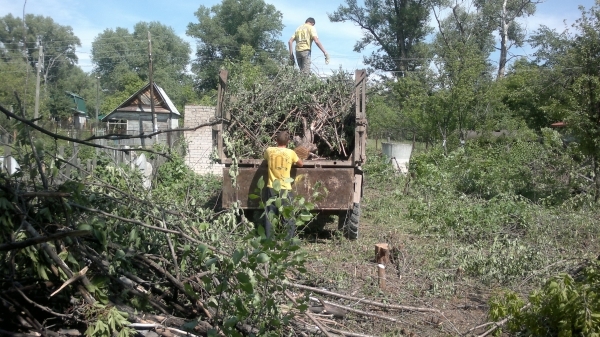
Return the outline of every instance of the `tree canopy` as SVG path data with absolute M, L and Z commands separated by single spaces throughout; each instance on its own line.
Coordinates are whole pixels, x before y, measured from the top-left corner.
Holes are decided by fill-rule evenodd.
M 240 58 L 242 46 L 247 45 L 255 50 L 254 62 L 264 68 L 267 73 L 274 73 L 278 65 L 282 65 L 286 55 L 284 43 L 279 39 L 283 28 L 282 19 L 282 13 L 276 9 L 274 5 L 267 4 L 262 0 L 223 0 L 222 3 L 209 8 L 201 5 L 195 14 L 199 22 L 188 24 L 187 34 L 197 40 L 196 58 L 193 62 L 192 69 L 196 76 L 196 86 L 201 90 L 207 91 L 216 88 L 219 69 L 226 59 L 236 60 Z
M 92 45 L 92 60 L 96 67 L 94 74 L 99 77 L 102 88 L 118 99 L 110 99 L 111 103 L 124 99 L 138 90 L 140 86 L 149 81 L 149 54 L 148 37 L 149 32 L 152 44 L 153 72 L 153 81 L 164 88 L 175 104 L 181 107 L 187 102 L 193 99 L 192 86 L 192 79 L 187 70 L 190 59 L 191 48 L 188 43 L 178 36 L 173 29 L 158 22 L 138 22 L 131 33 L 125 28 L 107 29 L 96 37 Z M 117 107 L 103 105 L 103 112 L 110 112 L 105 110 Z M 139 86 L 133 87 L 134 82 Z
M 388 1 L 378 0 L 366 1 L 363 7 L 359 6 L 356 0 L 346 0 L 346 4 L 341 6 L 333 13 L 327 15 L 332 22 L 342 22 L 349 21 L 358 25 L 363 31 L 363 38 L 355 44 L 354 51 L 361 52 L 371 45 L 377 48 L 370 56 L 364 56 L 364 63 L 376 70 L 393 71 L 401 75 L 406 71 L 410 71 L 422 65 L 424 52 L 421 48 L 426 36 L 432 31 L 427 25 L 430 16 L 429 5 L 429 0 L 396 0 Z

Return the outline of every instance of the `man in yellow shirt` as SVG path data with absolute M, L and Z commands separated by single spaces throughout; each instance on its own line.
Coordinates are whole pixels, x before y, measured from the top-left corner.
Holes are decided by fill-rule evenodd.
M 293 198 L 291 191 L 291 183 L 285 180 L 290 177 L 291 168 L 294 164 L 298 167 L 302 167 L 303 163 L 294 151 L 287 148 L 289 141 L 289 133 L 286 131 L 282 131 L 277 134 L 276 140 L 277 142 L 277 147 L 268 147 L 264 153 L 264 159 L 266 159 L 268 164 L 268 179 L 264 197 L 265 202 L 271 198 L 283 196 L 284 190 L 287 190 L 287 199 L 282 200 L 284 205 L 291 202 Z M 272 234 L 272 225 L 268 217 L 269 212 L 279 216 L 279 210 L 273 202 L 271 205 L 266 206 L 265 225 L 265 235 L 270 238 Z M 295 234 L 295 220 L 286 218 L 288 230 L 288 238 L 292 238 Z M 273 184 L 277 179 L 280 183 L 281 189 L 280 194 L 273 189 Z
M 294 57 L 292 48 L 294 40 L 296 43 L 296 60 L 301 71 L 305 73 L 310 73 L 311 61 L 311 48 L 313 40 L 323 53 L 325 57 L 325 63 L 329 65 L 329 56 L 322 45 L 318 38 L 317 32 L 314 26 L 315 22 L 314 18 L 310 17 L 305 22 L 305 24 L 298 27 L 293 35 L 288 42 L 290 57 L 290 59 L 293 63 Z

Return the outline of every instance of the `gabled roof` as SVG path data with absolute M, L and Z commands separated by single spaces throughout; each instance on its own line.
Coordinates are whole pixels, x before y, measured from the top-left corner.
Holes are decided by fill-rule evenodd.
M 71 107 L 71 111 L 72 110 L 76 113 L 84 115 L 87 115 L 87 109 L 84 98 L 74 93 L 67 91 L 65 91 L 66 95 L 72 100 L 75 105 L 74 107 Z
M 111 115 L 115 115 L 117 114 L 121 116 L 128 113 L 146 113 L 151 114 L 150 85 L 149 83 L 143 87 L 127 99 L 101 120 L 107 120 L 111 118 Z M 153 90 L 154 110 L 156 114 L 172 114 L 177 116 L 181 115 L 164 90 L 153 82 Z

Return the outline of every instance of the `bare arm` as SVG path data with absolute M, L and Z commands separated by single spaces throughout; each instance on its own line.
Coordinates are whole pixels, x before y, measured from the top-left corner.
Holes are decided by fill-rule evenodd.
M 295 37 L 292 37 L 288 42 L 289 51 L 290 55 L 293 55 L 293 43 L 295 39 Z
M 313 40 L 315 43 L 323 53 L 323 54 L 327 54 L 327 53 L 323 46 L 318 38 L 319 37 L 314 37 L 314 40 Z
M 298 167 L 303 167 L 303 163 L 301 159 L 297 159 L 299 160 L 294 164 Z

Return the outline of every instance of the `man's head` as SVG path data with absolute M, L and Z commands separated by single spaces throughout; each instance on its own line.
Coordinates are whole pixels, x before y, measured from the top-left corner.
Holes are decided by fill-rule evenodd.
M 309 23 L 313 25 L 314 27 L 315 23 L 315 19 L 311 17 L 310 17 L 306 19 L 305 23 Z
M 287 146 L 287 145 L 289 141 L 289 132 L 287 131 L 279 131 L 277 134 L 276 139 L 278 147 L 279 146 Z

